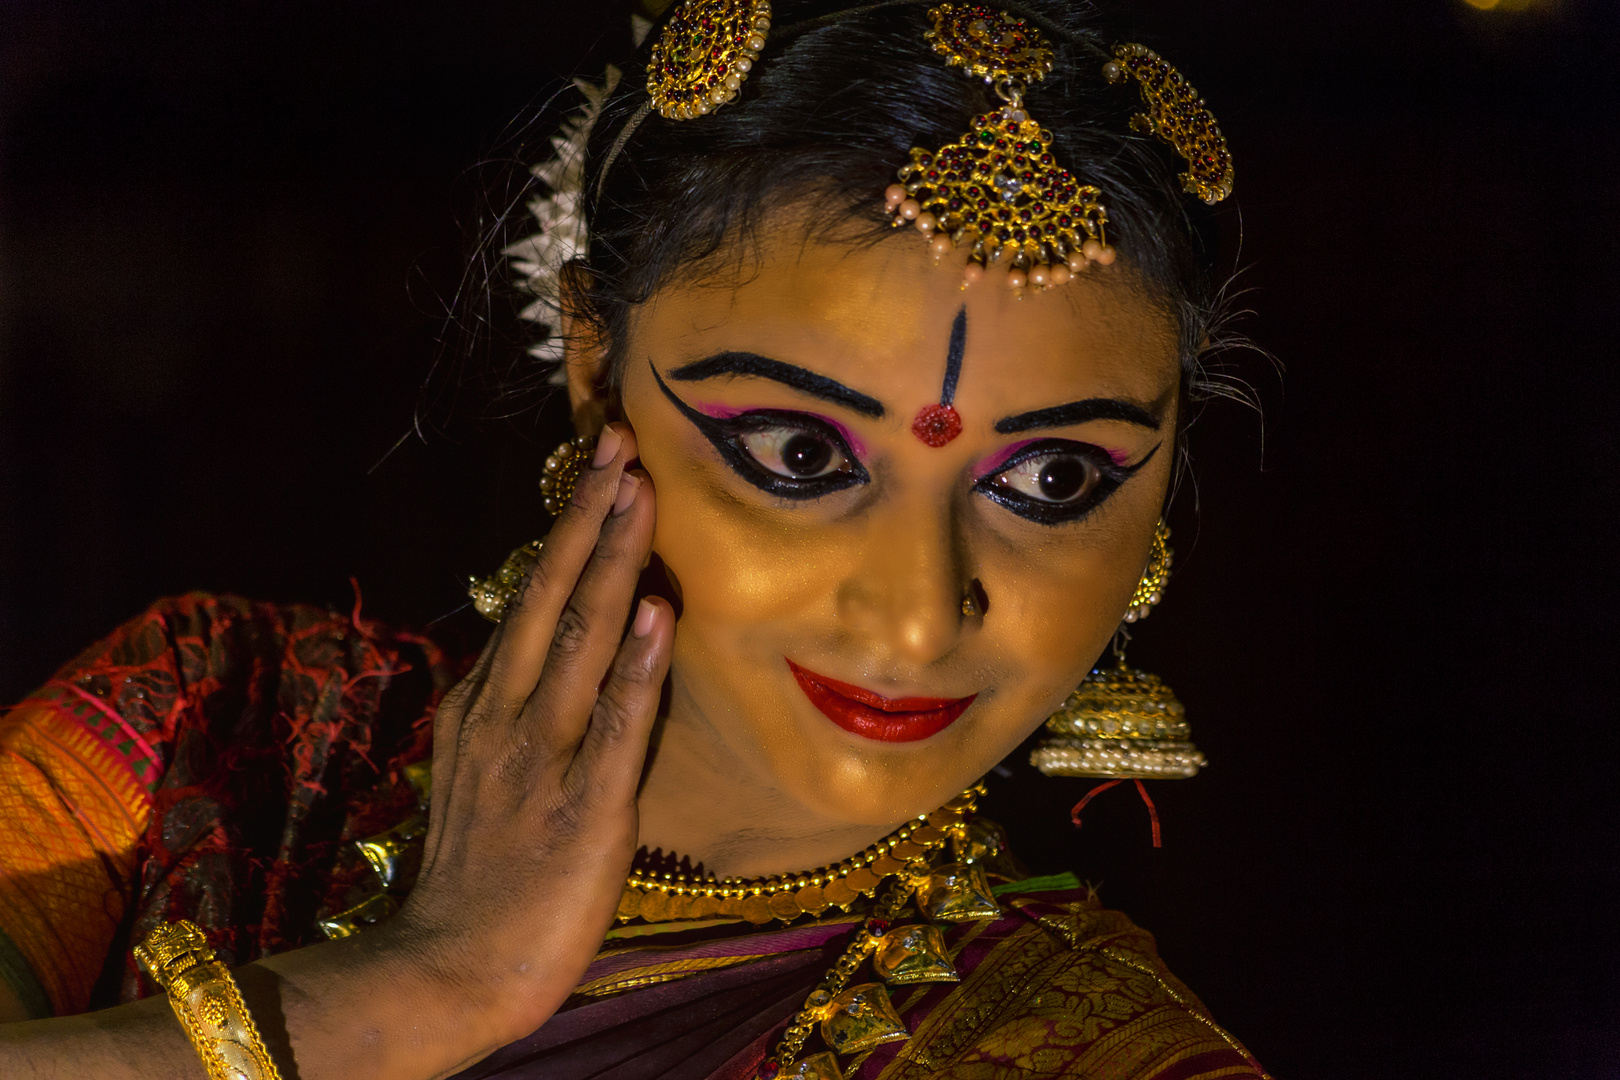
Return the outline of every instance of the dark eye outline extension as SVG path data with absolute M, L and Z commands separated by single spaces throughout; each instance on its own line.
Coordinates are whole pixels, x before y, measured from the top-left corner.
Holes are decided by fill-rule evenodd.
M 1025 446 L 1000 466 L 996 472 L 980 478 L 973 486 L 974 490 L 1021 517 L 1045 525 L 1060 525 L 1080 520 L 1094 510 L 1155 456 L 1162 442 L 1134 465 L 1120 466 L 1105 451 L 1093 445 L 1062 439 L 1043 439 Z M 1100 479 L 1090 495 L 1078 501 L 1061 503 L 1039 500 L 993 482 L 1003 474 L 1032 459 L 1071 455 L 1086 459 L 1099 469 Z
M 658 386 L 668 399 L 714 447 L 731 469 L 746 481 L 769 494 L 786 499 L 803 500 L 815 499 L 870 481 L 870 476 L 839 431 L 833 426 L 813 416 L 788 410 L 762 409 L 723 419 L 709 416 L 685 403 L 667 386 L 655 367 L 649 363 Z M 852 467 L 852 471 L 811 478 L 791 478 L 765 468 L 739 443 L 740 436 L 750 432 L 785 428 L 822 438 L 840 449 Z

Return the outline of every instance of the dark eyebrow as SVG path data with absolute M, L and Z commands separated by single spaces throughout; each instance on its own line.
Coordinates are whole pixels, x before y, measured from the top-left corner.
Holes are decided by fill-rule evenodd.
M 725 352 L 672 369 L 668 374 L 670 379 L 678 381 L 698 381 L 721 376 L 753 376 L 773 380 L 812 396 L 844 406 L 861 415 L 873 418 L 882 418 L 886 411 L 881 402 L 831 379 L 803 368 L 747 352 Z
M 1010 434 L 1039 429 L 1068 426 L 1095 420 L 1118 420 L 1142 426 L 1155 431 L 1160 428 L 1160 418 L 1140 406 L 1118 399 L 1092 398 L 1009 416 L 996 422 L 993 429 L 999 434 Z

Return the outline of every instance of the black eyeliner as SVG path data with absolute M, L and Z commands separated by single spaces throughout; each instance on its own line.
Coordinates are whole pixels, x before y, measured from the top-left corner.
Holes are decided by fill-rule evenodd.
M 797 500 L 815 499 L 869 481 L 869 474 L 835 428 L 812 417 L 789 411 L 755 410 L 727 420 L 711 417 L 685 403 L 668 386 L 650 360 L 649 366 L 660 390 L 677 409 L 714 447 L 728 466 L 744 480 L 773 496 Z M 745 433 L 775 428 L 790 428 L 821 437 L 839 448 L 851 465 L 851 471 L 822 477 L 802 478 L 787 477 L 767 469 L 739 445 L 738 438 Z
M 1067 440 L 1051 439 L 1032 443 L 1004 462 L 996 472 L 979 479 L 973 486 L 974 490 L 1019 516 L 1043 525 L 1061 525 L 1081 520 L 1103 503 L 1122 485 L 1153 459 L 1162 443 L 1158 444 L 1139 461 L 1131 466 L 1120 466 L 1100 448 Z M 1017 466 L 1033 459 L 1066 455 L 1088 458 L 1098 469 L 1102 479 L 1087 498 L 1076 503 L 1058 503 L 1036 499 L 994 483 L 996 479 Z

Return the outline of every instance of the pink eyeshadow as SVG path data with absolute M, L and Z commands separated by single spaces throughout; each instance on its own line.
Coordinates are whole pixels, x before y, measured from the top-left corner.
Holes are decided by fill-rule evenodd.
M 990 457 L 975 470 L 975 480 L 983 479 L 1000 471 L 1011 457 L 1024 448 L 1040 440 L 1034 439 L 1026 439 L 1007 446 Z

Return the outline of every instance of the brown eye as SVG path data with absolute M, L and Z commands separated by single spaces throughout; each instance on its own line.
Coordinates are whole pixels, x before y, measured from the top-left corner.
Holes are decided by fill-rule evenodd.
M 1079 454 L 1053 454 L 1029 458 L 1000 473 L 993 482 L 995 486 L 1017 492 L 1030 498 L 1049 503 L 1069 503 L 1083 499 L 1095 489 L 1102 478 L 1102 471 L 1096 463 Z
M 781 448 L 781 460 L 786 469 L 794 476 L 804 477 L 817 475 L 825 468 L 832 455 L 832 448 L 825 442 L 801 433 L 785 441 Z
M 787 427 L 772 427 L 741 434 L 738 439 L 745 451 L 766 469 L 781 476 L 797 479 L 818 478 L 850 469 L 850 463 L 842 448 L 815 434 Z

